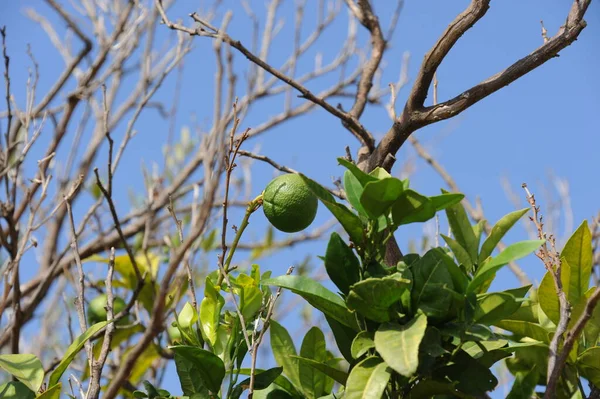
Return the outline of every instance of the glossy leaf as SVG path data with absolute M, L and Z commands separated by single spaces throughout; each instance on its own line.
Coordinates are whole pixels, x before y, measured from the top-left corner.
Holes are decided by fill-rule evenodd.
M 429 220 L 435 216 L 436 208 L 429 198 L 418 193 L 413 190 L 408 189 L 403 192 L 398 199 L 392 206 L 392 218 L 395 225 L 398 226 L 418 222 L 424 222 Z
M 352 174 L 357 180 L 363 188 L 368 182 L 375 181 L 379 178 L 370 175 L 364 172 L 357 166 L 353 163 L 349 161 L 344 158 L 339 157 L 337 159 L 340 165 L 341 165 L 348 169 L 348 172 Z
M 467 251 L 473 263 L 477 263 L 478 241 L 462 204 L 458 203 L 445 209 L 449 224 L 455 240 Z M 444 190 L 442 190 L 443 193 L 448 193 Z
M 44 370 L 41 362 L 34 354 L 2 354 L 0 357 L 0 368 L 15 377 L 34 392 L 38 392 L 42 384 L 44 377 Z
M 360 218 L 345 206 L 336 202 L 332 195 L 323 187 L 314 181 L 301 174 L 300 175 L 311 190 L 328 209 L 339 222 L 350 237 L 353 242 L 358 244 L 363 242 L 363 227 Z
M 19 381 L 11 381 L 4 384 L 0 385 L 0 398 L 5 399 L 35 399 L 35 394 L 27 386 Z
M 398 179 L 393 177 L 369 182 L 364 186 L 360 201 L 369 217 L 375 219 L 388 212 L 390 208 L 398 199 L 404 190 L 403 183 Z
M 429 197 L 434 207 L 437 211 L 443 210 L 449 207 L 457 204 L 465 198 L 464 194 L 456 193 L 445 193 L 443 194 Z
M 369 357 L 356 365 L 352 370 L 347 381 L 344 398 L 347 399 L 380 399 L 386 388 L 391 375 L 392 370 L 379 357 Z
M 204 384 L 203 380 L 199 377 L 200 373 L 197 369 L 195 363 L 180 355 L 174 355 L 174 361 L 179 381 L 183 394 L 186 395 L 191 396 L 195 394 L 203 394 L 206 398 L 209 394 L 208 388 Z
M 60 399 L 60 396 L 62 388 L 62 383 L 59 382 L 59 383 L 51 387 L 42 393 L 37 396 L 36 399 Z
M 65 371 L 75 357 L 83 347 L 86 341 L 88 340 L 96 333 L 106 326 L 107 322 L 105 321 L 93 325 L 85 332 L 76 338 L 72 344 L 67 349 L 61 361 L 51 374 L 49 380 L 49 386 L 53 386 L 57 384 Z
M 323 362 L 320 362 L 313 359 L 304 358 L 296 355 L 295 359 L 296 358 L 301 365 L 306 365 L 311 367 L 342 385 L 345 385 L 348 377 L 347 373 L 341 370 L 335 368 Z
M 196 378 L 200 378 L 204 386 L 214 393 L 219 392 L 225 373 L 225 367 L 221 359 L 214 354 L 206 350 L 197 347 L 180 345 L 182 346 L 173 346 L 169 348 L 174 352 L 174 354 L 187 360 L 193 365 L 198 374 Z
M 394 370 L 405 377 L 411 377 L 416 371 L 419 364 L 419 346 L 425 334 L 427 326 L 427 317 L 421 313 L 408 323 L 404 325 L 389 323 L 381 325 L 375 333 L 375 344 L 377 351 L 388 365 Z
M 561 257 L 565 258 L 570 267 L 569 290 L 568 298 L 570 303 L 577 303 L 588 289 L 589 285 L 593 260 L 592 241 L 591 233 L 589 229 L 587 221 L 584 221 L 573 234 L 569 239 L 561 252 Z
M 328 316 L 337 320 L 341 323 L 358 331 L 354 315 L 347 309 L 343 300 L 337 295 L 330 291 L 314 280 L 308 277 L 300 276 L 293 276 L 281 276 L 261 281 L 263 285 L 283 287 L 301 296 L 314 307 Z
M 586 350 L 578 357 L 577 362 L 577 367 L 580 371 L 584 377 L 597 386 L 600 386 L 600 347 L 596 346 Z
M 371 320 L 379 322 L 386 322 L 392 319 L 395 315 L 392 306 L 399 301 L 404 292 L 410 288 L 410 281 L 401 278 L 399 273 L 394 275 L 382 278 L 368 278 L 357 283 L 352 286 L 346 300 L 348 309 L 356 311 L 363 316 Z
M 554 279 L 551 272 L 547 271 L 541 282 L 537 292 L 539 304 L 541 308 L 546 315 L 555 325 L 558 324 L 560 315 L 560 308 L 558 296 L 556 291 Z M 570 265 L 563 257 L 561 260 L 561 281 L 564 293 L 568 296 L 570 283 L 569 282 L 571 274 Z
M 474 269 L 474 265 L 469 254 L 467 252 L 456 240 L 441 233 L 440 235 L 452 251 L 459 264 L 463 265 L 468 272 L 470 272 Z
M 533 395 L 539 378 L 538 373 L 535 367 L 527 372 L 520 372 L 516 373 L 512 388 L 508 395 L 506 399 L 530 399 Z
M 234 285 L 240 299 L 240 308 L 245 320 L 251 320 L 261 308 L 263 295 L 258 286 L 258 283 L 251 277 L 241 272 L 235 280 Z
M 492 228 L 491 232 L 484 242 L 481 248 L 478 259 L 478 264 L 482 264 L 487 258 L 491 256 L 494 250 L 504 236 L 514 225 L 518 220 L 530 210 L 530 208 L 524 208 L 510 213 L 501 218 Z
M 299 387 L 301 386 L 297 359 L 295 358 L 297 354 L 293 341 L 287 330 L 274 320 L 271 320 L 270 330 L 269 328 L 270 336 L 271 349 L 277 364 L 283 366 L 283 372 L 295 386 Z
M 535 340 L 547 343 L 549 343 L 548 332 L 542 327 L 539 324 L 530 322 L 514 320 L 500 320 L 502 321 L 495 322 L 494 325 L 501 328 L 506 330 L 512 332 L 518 336 L 527 337 L 533 338 Z
M 391 177 L 391 175 L 384 169 L 380 167 L 378 167 L 369 173 L 369 175 L 378 179 L 383 179 Z
M 412 306 L 422 310 L 428 317 L 432 317 L 438 319 L 443 319 L 447 316 L 449 308 L 452 302 L 452 294 L 442 288 L 446 287 L 452 289 L 454 288 L 452 279 L 445 265 L 444 255 L 446 256 L 441 249 L 437 248 L 429 251 L 413 265 L 411 269 L 413 274 Z
M 303 391 L 306 396 L 312 399 L 318 398 L 324 394 L 326 375 L 304 362 L 299 361 L 298 367 L 299 371 L 300 383 Z M 313 360 L 318 363 L 324 363 L 327 359 L 327 355 L 324 335 L 318 327 L 312 327 L 305 336 L 302 343 L 299 357 Z
M 529 240 L 527 241 L 522 241 L 508 246 L 498 255 L 485 263 L 478 269 L 468 287 L 468 292 L 474 292 L 501 268 L 510 262 L 520 259 L 532 253 L 544 243 L 544 240 Z
M 186 302 L 182 310 L 178 313 L 177 318 L 180 328 L 191 328 L 195 324 L 198 319 L 198 314 L 196 310 L 192 306 L 189 302 Z
M 219 292 L 214 286 L 211 280 L 207 277 L 205 281 L 205 296 L 200 305 L 200 327 L 204 340 L 210 343 L 210 345 L 214 347 L 217 339 L 217 331 L 219 324 L 221 309 L 223 308 L 225 301 Z
M 368 216 L 364 208 L 360 202 L 360 198 L 363 191 L 363 187 L 359 181 L 351 172 L 347 170 L 344 174 L 343 182 L 347 200 L 358 213 L 366 217 Z
M 283 368 L 281 367 L 276 367 L 266 370 L 258 371 L 257 370 L 255 374 L 253 390 L 258 391 L 263 390 L 267 388 L 281 375 Z M 238 399 L 247 388 L 248 390 L 250 383 L 250 377 L 237 384 L 234 388 L 232 392 L 231 399 Z
M 523 288 L 524 293 L 509 291 L 491 293 L 482 295 L 478 298 L 477 305 L 475 312 L 474 320 L 478 323 L 489 325 L 494 324 L 496 321 L 508 318 L 520 308 L 524 296 L 530 287 L 528 286 Z
M 356 331 L 342 324 L 336 320 L 328 316 L 325 316 L 326 320 L 329 325 L 334 337 L 336 343 L 339 350 L 342 355 L 348 362 L 352 362 L 353 358 L 351 351 L 351 345 L 357 334 Z
M 327 248 L 325 258 L 325 268 L 330 278 L 342 293 L 348 295 L 351 286 L 360 280 L 360 265 L 358 259 L 352 250 L 335 231 L 331 235 Z
M 352 343 L 351 352 L 352 350 L 352 358 L 357 359 L 361 357 L 365 354 L 371 349 L 375 348 L 374 333 L 366 331 L 361 331 L 355 338 Z

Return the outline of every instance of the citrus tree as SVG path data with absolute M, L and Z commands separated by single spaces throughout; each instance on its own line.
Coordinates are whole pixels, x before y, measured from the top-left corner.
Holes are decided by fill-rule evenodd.
M 30 50 L 25 101 L 15 95 L 15 82 L 25 69 L 11 61 L 11 25 L 1 28 L 6 103 L 0 161 L 1 204 L 0 245 L 4 283 L 0 303 L 0 367 L 3 373 L 0 398 L 190 398 L 472 398 L 489 397 L 498 388 L 502 369 L 510 372 L 507 394 L 510 398 L 597 398 L 600 394 L 600 289 L 592 283 L 598 256 L 598 224 L 583 223 L 561 244 L 549 230 L 534 196 L 524 187 L 529 207 L 510 212 L 492 224 L 458 189 L 454 180 L 414 136 L 419 129 L 453 117 L 554 58 L 581 35 L 591 0 L 573 0 L 563 25 L 551 36 L 542 24 L 542 45 L 497 73 L 443 102 L 437 100 L 437 71 L 459 39 L 488 13 L 490 0 L 472 0 L 443 31 L 425 55 L 401 108 L 395 104 L 407 81 L 405 69 L 397 82 L 382 87 L 380 79 L 403 3 L 399 1 L 383 16 L 372 1 L 296 2 L 290 56 L 278 67 L 268 59 L 280 28 L 276 18 L 283 2 L 270 0 L 262 20 L 247 1 L 226 11 L 219 0 L 195 12 L 169 0 L 86 0 L 70 4 L 47 0 L 53 20 L 30 8 L 26 13 L 43 29 L 65 65 L 54 81 L 40 83 L 40 62 Z M 355 153 L 343 143 L 333 184 L 280 164 L 250 147 L 251 139 L 318 108 L 356 138 Z M 212 87 L 212 118 L 174 134 L 182 84 L 205 75 L 185 76 L 184 61 L 193 56 L 196 45 L 203 62 L 209 52 L 216 59 Z M 162 149 L 163 163 L 144 164 L 139 184 L 125 161 L 154 140 L 136 141 L 141 117 L 152 111 L 169 121 Z M 394 170 L 399 149 L 407 142 L 439 174 L 450 190 L 421 194 Z M 282 272 L 259 266 L 265 256 L 307 240 L 326 241 L 319 263 L 320 281 L 301 263 Z M 313 69 L 305 62 L 329 28 L 335 28 L 345 14 L 348 28 L 336 56 L 325 64 L 317 53 Z M 438 225 L 432 242 L 422 248 L 401 247 L 396 237 L 414 234 L 413 225 Z M 307 307 L 315 312 L 301 341 L 284 326 L 283 317 Z M 535 253 L 547 272 L 539 284 L 533 284 L 514 261 Z M 388 131 L 379 138 L 363 117 L 370 108 L 381 107 L 391 119 Z M 265 184 L 255 184 L 248 160 L 265 163 L 284 173 Z M 527 216 L 532 239 L 505 244 L 509 230 Z M 514 272 L 522 284 L 494 292 L 495 278 L 505 266 Z M 248 227 L 263 212 L 270 225 L 258 242 Z M 175 74 L 174 101 L 156 101 L 157 94 Z M 332 215 L 334 223 L 312 228 L 319 206 Z M 301 29 L 312 6 L 317 17 L 305 39 Z M 231 21 L 234 13 L 244 14 L 251 24 L 247 32 Z M 255 108 L 262 105 L 270 112 L 265 120 L 252 119 Z M 141 191 L 126 198 L 125 191 L 138 183 Z M 440 233 L 439 219 L 448 224 L 448 234 Z M 277 241 L 274 230 L 293 235 Z M 164 378 L 173 369 L 176 385 Z M 283 111 L 271 116 L 275 104 Z M 183 9 L 189 20 L 178 19 Z

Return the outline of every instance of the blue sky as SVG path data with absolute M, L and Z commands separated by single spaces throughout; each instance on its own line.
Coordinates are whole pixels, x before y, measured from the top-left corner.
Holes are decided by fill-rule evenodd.
M 501 184 L 501 177 L 508 178 L 514 191 L 520 194 L 522 207 L 527 206 L 520 185 L 525 181 L 542 200 L 542 184 L 553 184 L 548 178 L 550 172 L 568 181 L 576 228 L 581 221 L 598 213 L 600 189 L 596 184 L 596 156 L 600 143 L 597 116 L 600 106 L 600 42 L 600 7 L 594 1 L 587 14 L 588 26 L 577 41 L 559 56 L 516 82 L 480 102 L 453 120 L 429 126 L 415 134 L 454 178 L 469 199 L 481 198 L 487 219 L 493 221 L 514 209 Z M 486 16 L 457 43 L 438 71 L 440 101 L 450 98 L 505 68 L 542 44 L 540 20 L 544 21 L 549 36 L 555 34 L 564 21 L 571 3 L 565 0 L 506 0 L 493 2 Z M 326 184 L 343 173 L 334 158 L 343 155 L 346 144 L 356 151 L 357 143 L 336 119 L 324 111 L 316 110 L 248 141 L 244 146 L 248 150 L 260 144 L 260 152 L 287 166 L 294 168 Z M 409 84 L 399 95 L 397 106 L 400 111 L 423 56 L 452 19 L 467 6 L 468 1 L 426 0 L 407 0 L 389 49 L 384 57 L 383 84 L 397 80 L 404 51 L 410 52 Z M 41 28 L 25 16 L 24 9 L 30 6 L 56 23 L 56 18 L 40 0 L 0 1 L 0 25 L 7 25 L 13 90 L 19 104 L 23 104 L 29 61 L 25 51 L 26 44 L 30 43 L 41 69 L 38 100 L 62 70 L 63 63 Z M 211 124 L 214 64 L 210 38 L 196 38 L 193 51 L 186 60 L 182 91 L 177 116 L 177 131 L 191 124 L 193 115 L 206 126 Z M 162 163 L 161 143 L 166 139 L 169 123 L 150 110 L 145 112 L 135 127 L 140 133 L 132 141 L 128 155 L 115 176 L 118 207 L 124 214 L 129 208 L 128 191 L 142 188 L 140 164 Z M 261 267 L 280 274 L 310 253 L 317 269 L 321 265 L 316 256 L 324 253 L 326 240 L 297 246 L 260 261 Z M 278 66 L 290 55 L 293 30 L 293 2 L 285 0 L 277 16 L 286 23 L 273 42 L 269 62 Z M 332 59 L 346 33 L 347 19 L 344 13 L 315 45 L 326 61 Z M 435 195 L 445 184 L 423 161 L 417 161 L 411 185 L 426 194 Z M 252 27 L 238 1 L 225 1 L 221 11 L 232 8 L 235 14 L 228 34 L 248 45 Z M 242 128 L 256 126 L 283 108 L 281 98 L 257 103 L 242 124 Z M 369 107 L 361 121 L 379 139 L 392 124 L 382 108 Z M 270 166 L 255 163 L 253 170 L 253 195 L 257 195 L 275 173 Z M 171 19 L 191 23 L 186 16 L 198 6 L 198 1 L 181 0 L 169 13 Z M 387 26 L 396 2 L 380 0 L 374 2 L 383 26 Z M 533 256 L 520 263 L 531 277 L 539 281 L 543 274 L 543 266 Z M 154 99 L 171 103 L 175 82 L 173 73 Z M 253 216 L 249 238 L 262 236 L 266 225 L 265 217 L 260 213 Z M 403 247 L 410 238 L 420 237 L 421 226 L 399 231 L 398 239 Z M 303 37 L 314 27 L 315 2 L 309 1 Z M 408 144 L 399 152 L 396 173 L 404 160 L 414 159 L 414 152 Z M 507 272 L 499 276 L 498 289 L 514 286 L 517 281 Z M 316 51 L 310 51 L 298 66 L 301 71 L 311 67 Z M 308 85 L 313 92 L 324 88 L 332 80 L 322 79 Z M 508 237 L 509 242 L 527 238 L 521 227 Z M 248 65 L 243 56 L 234 54 L 239 73 Z M 264 1 L 251 1 L 258 16 L 264 15 Z M 330 217 L 322 207 L 315 223 L 323 223 Z M 295 315 L 282 320 L 293 329 L 298 325 Z M 76 209 L 83 213 L 90 201 L 81 200 Z M 117 140 L 125 129 L 124 125 L 116 128 L 113 134 Z M 59 151 L 59 157 L 68 151 L 68 138 Z M 239 83 L 237 90 L 240 96 L 244 94 L 244 83 Z M 166 28 L 158 33 L 163 39 L 169 35 Z M 43 139 L 33 151 L 43 151 Z M 351 103 L 345 99 L 340 99 L 347 109 Z M 359 27 L 363 44 L 365 40 L 363 28 Z M 59 24 L 57 30 L 64 35 L 64 28 Z M 105 151 L 97 165 L 104 163 Z M 543 211 L 548 204 L 540 202 Z

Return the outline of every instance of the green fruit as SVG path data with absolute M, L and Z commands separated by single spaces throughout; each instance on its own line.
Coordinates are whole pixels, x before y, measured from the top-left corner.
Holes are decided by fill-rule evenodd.
M 312 192 L 299 174 L 286 174 L 273 179 L 266 187 L 263 194 L 263 207 L 264 213 L 267 218 L 274 227 L 281 231 L 289 233 L 298 232 L 308 227 L 313 221 L 316 215 L 318 204 L 317 198 Z
M 90 301 L 87 311 L 88 311 L 88 320 L 89 324 L 95 324 L 107 320 L 107 312 L 106 308 L 107 304 L 107 295 L 103 294 Z M 113 316 L 115 316 L 119 313 L 126 308 L 126 303 L 122 298 L 114 296 L 113 301 Z M 123 318 L 116 324 L 128 324 L 127 318 Z

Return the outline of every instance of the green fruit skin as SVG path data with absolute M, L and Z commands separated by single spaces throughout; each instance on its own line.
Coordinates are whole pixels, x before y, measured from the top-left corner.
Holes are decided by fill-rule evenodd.
M 279 230 L 288 233 L 293 233 L 301 231 L 307 228 L 314 221 L 318 207 L 318 200 L 300 176 L 295 174 L 289 174 L 277 177 L 270 182 L 265 189 L 263 195 L 263 210 L 265 215 L 271 224 Z
M 98 323 L 107 320 L 107 312 L 106 308 L 108 300 L 106 295 L 102 294 L 90 301 L 88 308 L 88 321 L 90 325 Z M 118 297 L 113 297 L 113 315 L 116 315 L 124 309 L 126 308 L 126 303 L 122 298 Z M 118 325 L 128 324 L 128 318 L 126 317 L 117 322 Z

